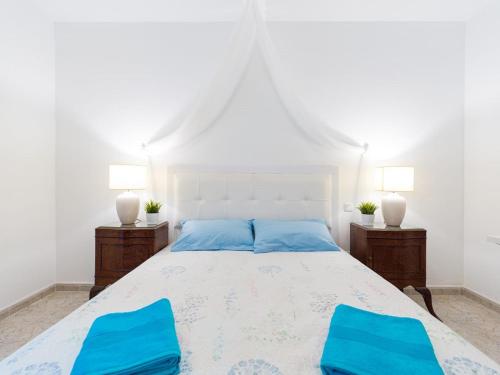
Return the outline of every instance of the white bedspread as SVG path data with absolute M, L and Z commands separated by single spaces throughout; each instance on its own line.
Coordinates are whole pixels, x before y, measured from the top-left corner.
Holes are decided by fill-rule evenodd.
M 321 374 L 319 364 L 331 317 L 336 305 L 343 303 L 376 312 L 420 319 L 427 329 L 442 367 L 447 374 L 500 374 L 499 366 L 384 280 L 344 252 L 316 253 L 282 253 L 256 254 L 249 252 L 194 252 L 172 253 L 162 251 L 138 268 L 0 363 L 0 374 L 68 374 L 89 328 L 95 318 L 105 313 L 137 309 L 163 297 L 169 298 L 172 303 L 182 355 L 182 374 L 257 374 L 264 375 L 297 374 Z

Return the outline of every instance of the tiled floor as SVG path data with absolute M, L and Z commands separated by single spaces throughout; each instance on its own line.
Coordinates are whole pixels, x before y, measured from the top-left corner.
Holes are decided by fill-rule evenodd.
M 67 315 L 88 300 L 88 292 L 67 292 L 59 291 L 51 294 L 11 315 L 4 319 L 0 320 L 0 359 L 5 357 L 48 328 Z
M 55 292 L 10 316 L 0 321 L 0 359 L 4 358 L 28 341 L 46 329 L 88 300 L 88 292 Z M 438 315 L 452 328 L 496 361 L 500 363 L 500 314 L 464 296 L 458 295 L 437 295 L 433 297 L 434 307 Z M 410 295 L 414 300 L 423 305 L 423 301 L 419 295 Z
M 438 315 L 449 327 L 462 336 L 486 354 L 500 364 L 500 313 L 489 308 L 463 295 L 435 295 L 433 298 L 433 305 L 434 309 Z M 409 296 L 422 306 L 425 306 L 422 298 L 418 294 Z

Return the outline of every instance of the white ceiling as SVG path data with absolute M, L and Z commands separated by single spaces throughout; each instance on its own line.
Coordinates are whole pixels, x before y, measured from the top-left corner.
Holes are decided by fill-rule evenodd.
M 466 21 L 478 12 L 490 2 L 496 0 L 268 0 L 268 16 L 274 20 L 296 20 L 319 21 Z
M 497 0 L 263 0 L 267 8 L 267 19 L 271 21 L 466 21 L 479 11 L 488 3 Z M 243 0 L 31 0 L 55 22 L 208 22 L 235 21 L 242 10 Z

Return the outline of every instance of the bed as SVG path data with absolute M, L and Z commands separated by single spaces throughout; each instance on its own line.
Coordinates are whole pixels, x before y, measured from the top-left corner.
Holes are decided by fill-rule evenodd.
M 342 303 L 380 313 L 417 318 L 422 321 L 433 343 L 438 360 L 446 374 L 499 374 L 500 370 L 498 365 L 383 279 L 343 251 L 336 252 L 255 254 L 247 251 L 225 251 L 171 252 L 166 248 L 0 363 L 0 374 L 68 374 L 89 328 L 96 317 L 110 312 L 135 310 L 164 297 L 171 301 L 182 355 L 181 374 L 258 374 L 262 375 L 301 374 L 321 374 L 319 364 L 331 317 L 336 305 Z M 310 173 L 296 172 L 278 175 L 270 173 L 244 174 L 176 172 L 169 186 L 170 220 L 176 222 L 183 217 L 223 216 L 228 217 L 243 215 L 242 211 L 267 216 L 271 213 L 283 217 L 324 217 L 333 228 L 337 223 L 336 171 L 320 169 Z

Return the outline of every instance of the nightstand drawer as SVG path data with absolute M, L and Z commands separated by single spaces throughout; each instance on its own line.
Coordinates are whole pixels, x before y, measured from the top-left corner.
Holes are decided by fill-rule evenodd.
M 426 239 L 426 230 L 412 231 L 408 230 L 404 231 L 385 231 L 367 230 L 366 233 L 366 239 L 388 239 L 401 240 L 422 239 Z
M 372 269 L 378 273 L 389 273 L 407 275 L 407 277 L 412 277 L 416 274 L 421 274 L 425 275 L 425 259 L 422 255 L 422 245 L 421 241 L 414 241 L 410 240 L 403 242 L 395 240 L 381 240 L 376 239 L 368 241 L 371 249 L 372 265 Z
M 137 267 L 150 257 L 149 253 L 152 252 L 151 243 L 125 244 L 113 244 L 101 243 L 100 253 L 102 258 L 100 260 L 101 264 L 100 271 L 111 271 L 126 272 Z
M 110 230 L 106 227 L 100 227 L 96 229 L 96 237 L 103 238 L 116 238 L 127 239 L 132 238 L 130 239 L 139 238 L 154 238 L 157 234 L 155 230 L 146 230 L 148 229 L 142 230 L 143 229 L 135 230 L 119 230 L 121 231 L 114 230 Z

